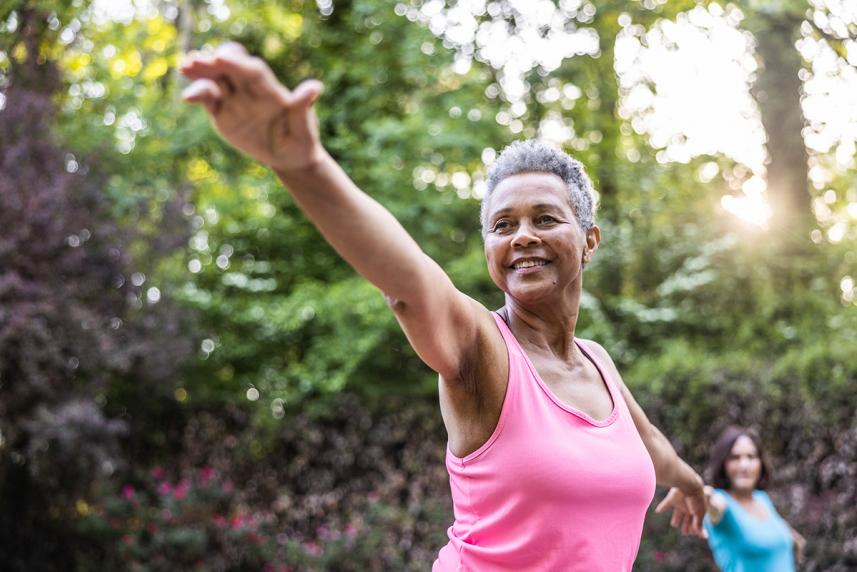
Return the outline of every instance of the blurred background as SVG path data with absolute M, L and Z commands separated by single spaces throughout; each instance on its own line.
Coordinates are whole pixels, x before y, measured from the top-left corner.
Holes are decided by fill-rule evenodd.
M 506 143 L 541 136 L 583 161 L 598 188 L 603 242 L 586 280 L 579 336 L 596 339 L 610 351 L 642 406 L 695 468 L 702 471 L 712 439 L 730 422 L 758 427 L 776 468 L 770 493 L 784 517 L 809 540 L 804 571 L 857 571 L 857 253 L 857 4 L 846 0 L 637 1 L 387 0 L 3 0 L 0 4 L 0 569 L 13 571 L 87 570 L 428 570 L 452 520 L 435 376 L 415 357 L 378 292 L 337 259 L 268 171 L 230 150 L 217 138 L 202 110 L 181 104 L 177 63 L 183 53 L 234 38 L 265 59 L 288 86 L 313 76 L 327 84 L 318 105 L 324 144 L 360 186 L 387 206 L 464 291 L 493 308 L 503 303 L 484 270 L 477 213 L 486 170 Z M 635 571 L 713 571 L 706 543 L 677 536 L 663 516 L 650 513 Z

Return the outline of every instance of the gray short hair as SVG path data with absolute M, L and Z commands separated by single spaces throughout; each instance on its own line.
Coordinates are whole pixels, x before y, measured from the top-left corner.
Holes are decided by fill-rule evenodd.
M 555 174 L 566 183 L 568 201 L 582 229 L 586 231 L 594 226 L 595 206 L 592 184 L 581 163 L 565 153 L 546 144 L 534 140 L 514 141 L 504 149 L 489 170 L 485 195 L 482 201 L 480 217 L 483 235 L 487 232 L 488 204 L 495 188 L 505 178 L 522 173 L 534 172 Z

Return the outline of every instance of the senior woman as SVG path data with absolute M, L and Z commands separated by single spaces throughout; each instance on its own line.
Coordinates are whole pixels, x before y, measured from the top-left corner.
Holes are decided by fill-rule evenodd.
M 677 456 L 669 442 L 649 421 L 628 390 L 606 350 L 596 343 L 575 338 L 584 268 L 599 246 L 600 230 L 594 223 L 591 184 L 577 161 L 534 141 L 510 146 L 496 161 L 482 208 L 484 249 L 490 277 L 505 294 L 505 305 L 495 313 L 456 289 L 444 271 L 421 250 L 392 215 L 355 185 L 322 147 L 312 106 L 323 86 L 313 79 L 291 91 L 278 82 L 265 62 L 248 54 L 240 45 L 230 43 L 209 54 L 191 54 L 180 70 L 193 81 L 184 93 L 185 101 L 205 105 L 219 134 L 236 148 L 273 169 L 321 234 L 351 266 L 383 292 L 403 331 L 420 358 L 439 375 L 440 408 L 448 434 L 447 462 L 456 519 L 433 567 L 435 571 L 563 570 L 617 572 L 631 570 L 637 552 L 644 518 L 657 482 L 672 488 L 658 510 L 673 509 L 672 525 L 699 536 L 706 505 L 701 478 Z

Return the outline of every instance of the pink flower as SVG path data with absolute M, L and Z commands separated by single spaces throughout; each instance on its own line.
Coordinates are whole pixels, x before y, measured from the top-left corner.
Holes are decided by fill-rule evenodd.
M 156 466 L 152 468 L 150 473 L 153 478 L 157 480 L 160 480 L 164 478 L 166 474 L 166 472 L 164 468 L 160 466 Z
M 321 546 L 316 543 L 311 543 L 304 544 L 304 550 L 308 555 L 317 557 L 323 553 Z
M 659 562 L 662 562 L 666 560 L 668 555 L 665 551 L 656 550 L 653 554 L 655 560 Z
M 178 484 L 173 491 L 173 495 L 176 500 L 183 500 L 187 495 L 189 491 L 189 483 L 185 480 L 181 480 Z
M 221 529 L 226 527 L 227 523 L 226 519 L 222 515 L 216 514 L 212 517 L 212 522 L 216 527 Z
M 127 534 L 122 536 L 122 541 L 124 544 L 129 545 L 133 544 L 134 540 L 132 536 Z
M 324 541 L 338 540 L 342 535 L 340 531 L 336 529 L 332 529 L 326 526 L 321 526 L 317 529 L 316 533 L 319 538 Z
M 231 493 L 234 489 L 234 485 L 231 480 L 228 480 L 223 483 L 222 487 L 222 491 L 225 493 Z
M 126 484 L 122 487 L 121 492 L 122 496 L 127 500 L 133 500 L 135 497 L 135 490 L 132 485 Z
M 277 534 L 276 539 L 277 543 L 283 545 L 287 544 L 289 538 L 287 534 L 285 533 L 281 533 Z
M 215 476 L 216 472 L 212 467 L 206 465 L 200 469 L 199 474 L 198 472 L 200 485 L 204 485 Z
M 235 514 L 231 519 L 230 525 L 233 530 L 240 528 L 246 523 L 246 519 L 243 516 Z
M 173 486 L 168 482 L 162 482 L 158 487 L 158 492 L 162 495 L 166 495 L 171 494 L 173 490 Z
M 345 534 L 346 534 L 348 538 L 352 539 L 356 537 L 358 533 L 358 529 L 354 524 L 350 523 L 345 527 Z

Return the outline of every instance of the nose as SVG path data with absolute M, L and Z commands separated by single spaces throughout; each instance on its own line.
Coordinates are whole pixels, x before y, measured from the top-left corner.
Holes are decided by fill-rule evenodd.
M 540 238 L 535 230 L 529 222 L 530 221 L 521 221 L 518 226 L 517 230 L 513 235 L 511 243 L 513 247 L 526 247 L 538 244 L 541 242 Z

